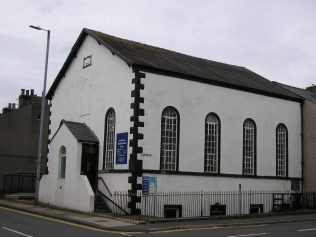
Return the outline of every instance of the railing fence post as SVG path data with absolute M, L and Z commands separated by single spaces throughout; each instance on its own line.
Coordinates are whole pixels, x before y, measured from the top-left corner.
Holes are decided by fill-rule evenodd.
M 152 219 L 156 218 L 155 217 L 155 201 L 156 193 L 153 193 L 152 196 L 151 200 L 152 200 L 153 211 L 152 214 Z
M 241 184 L 239 184 L 238 197 L 238 203 L 239 207 L 238 205 L 239 213 L 238 211 L 239 217 L 242 213 L 242 197 L 241 188 Z
M 23 177 L 22 178 L 22 174 L 19 174 L 18 177 L 19 177 L 18 180 L 18 192 L 17 190 L 18 193 L 23 191 L 20 189 L 22 189 L 21 185 L 21 181 Z
M 21 190 L 19 191 L 24 192 L 24 187 L 23 189 L 24 184 L 23 186 L 24 180 L 24 176 L 22 176 L 21 179 Z
M 10 189 L 10 193 L 12 193 L 12 184 L 13 186 L 12 178 L 13 176 L 11 174 L 10 178 L 11 177 Z
M 32 179 L 31 182 L 31 188 L 32 192 L 35 192 L 34 187 L 34 182 L 35 178 L 34 180 L 34 174 L 32 174 L 31 179 Z
M 202 189 L 200 196 L 200 201 L 201 211 L 200 214 L 201 212 L 201 217 L 203 217 L 203 191 Z
M 6 174 L 4 175 L 3 186 L 3 196 L 5 194 L 6 190 L 6 181 L 5 183 L 6 179 Z
M 143 212 L 143 217 L 144 215 L 146 219 L 147 217 L 147 216 L 151 215 L 147 213 L 151 213 L 150 212 L 149 208 L 147 208 L 147 201 L 148 195 L 141 195 L 142 200 L 144 197 L 144 205 L 142 201 L 141 203 L 141 207 L 142 205 L 141 209 Z M 141 213 L 140 217 L 142 215 Z

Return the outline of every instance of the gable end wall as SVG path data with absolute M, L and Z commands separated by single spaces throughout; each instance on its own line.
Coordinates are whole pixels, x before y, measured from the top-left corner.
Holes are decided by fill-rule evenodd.
M 130 105 L 132 101 L 131 97 L 131 93 L 133 86 L 131 81 L 134 76 L 131 68 L 122 60 L 118 56 L 114 55 L 106 48 L 102 45 L 98 44 L 96 40 L 88 35 L 83 42 L 76 55 L 55 91 L 51 101 L 52 102 L 51 113 L 51 123 L 50 127 L 51 131 L 50 139 L 54 135 L 58 128 L 61 120 L 64 119 L 70 121 L 86 123 L 99 139 L 99 169 L 101 169 L 103 162 L 104 121 L 105 115 L 109 108 L 114 108 L 116 116 L 115 133 L 129 132 L 130 126 L 130 117 L 132 112 Z M 83 62 L 84 58 L 91 55 L 92 65 L 87 67 L 83 68 Z M 118 165 L 117 169 L 127 169 L 128 165 Z

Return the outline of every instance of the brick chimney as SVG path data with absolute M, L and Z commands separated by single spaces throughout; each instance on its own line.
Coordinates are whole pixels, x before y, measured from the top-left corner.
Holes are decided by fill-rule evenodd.
M 20 108 L 27 105 L 32 103 L 32 97 L 37 96 L 34 93 L 34 89 L 29 90 L 21 89 L 21 93 L 19 97 L 19 108 Z
M 12 104 L 10 103 L 9 102 L 8 106 L 2 109 L 2 113 L 5 114 L 5 113 L 13 111 L 12 110 Z
M 315 92 L 316 94 L 316 85 L 313 84 L 312 86 L 306 88 L 306 90 L 313 92 Z
M 11 111 L 8 107 L 6 107 L 2 109 L 2 114 L 4 114 Z
M 21 93 L 19 97 L 19 108 L 25 106 L 26 104 L 26 100 L 25 89 L 21 89 Z

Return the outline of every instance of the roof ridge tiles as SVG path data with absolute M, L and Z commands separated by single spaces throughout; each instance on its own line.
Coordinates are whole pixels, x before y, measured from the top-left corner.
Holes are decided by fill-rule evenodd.
M 194 58 L 195 59 L 209 62 L 223 65 L 224 66 L 232 67 L 236 67 L 236 69 L 240 69 L 243 70 L 245 69 L 250 70 L 245 67 L 237 65 L 220 62 L 221 61 L 211 60 L 206 58 L 202 58 L 200 57 L 187 54 L 173 50 L 164 48 L 157 46 L 151 45 L 144 43 L 132 40 L 126 39 L 112 35 L 104 33 L 100 31 L 92 30 L 93 29 L 83 28 L 87 31 L 94 32 L 103 35 L 120 40 L 136 44 L 144 46 L 149 48 L 153 48 L 175 54 L 182 55 L 188 57 Z

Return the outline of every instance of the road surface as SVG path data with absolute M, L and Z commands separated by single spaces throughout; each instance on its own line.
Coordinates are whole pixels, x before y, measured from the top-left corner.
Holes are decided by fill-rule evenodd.
M 150 233 L 129 233 L 105 231 L 73 223 L 23 212 L 11 209 L 0 207 L 0 237 L 102 237 L 113 237 L 132 236 L 173 237 L 254 237 L 316 237 L 316 220 L 307 220 L 287 223 L 267 224 L 262 224 L 250 226 L 217 228 L 210 228 L 186 230 L 173 230 Z
M 76 224 L 55 219 L 31 214 L 6 208 L 0 207 L 0 237 L 118 237 L 127 236 L 124 234 L 107 232 L 93 228 L 88 227 Z
M 155 237 L 217 237 L 316 237 L 316 220 L 311 221 L 305 221 L 286 223 L 282 223 L 272 224 L 251 226 L 235 227 L 230 227 L 210 229 L 190 230 L 180 231 L 182 230 L 167 231 L 153 234 L 149 234 Z

